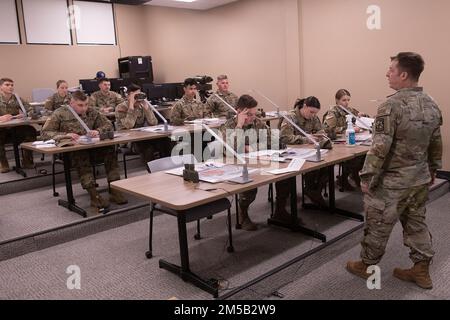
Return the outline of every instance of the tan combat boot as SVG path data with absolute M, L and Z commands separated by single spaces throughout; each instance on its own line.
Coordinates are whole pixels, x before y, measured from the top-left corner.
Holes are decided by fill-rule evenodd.
M 367 272 L 367 268 L 371 265 L 366 264 L 362 261 L 348 261 L 347 264 L 346 268 L 349 272 L 362 278 L 367 279 L 372 275 L 368 273 Z
M 31 150 L 23 150 L 23 152 L 22 167 L 25 169 L 33 169 L 34 167 L 33 154 Z
M 95 209 L 101 209 L 108 208 L 109 206 L 109 202 L 101 197 L 97 191 L 94 187 L 87 189 L 88 194 L 89 193 L 91 201 L 91 207 Z
M 7 157 L 0 159 L 0 172 L 2 173 L 6 173 L 10 171 L 9 163 L 8 162 L 6 158 Z
M 120 191 L 113 189 L 111 189 L 110 192 L 110 201 L 120 205 L 128 203 L 128 201 L 125 197 Z
M 248 215 L 248 208 L 244 209 L 241 208 L 239 211 L 239 225 L 236 226 L 237 229 L 242 229 L 248 231 L 253 231 L 257 230 L 257 225 L 253 223 L 250 219 Z
M 415 263 L 413 267 L 409 269 L 405 269 L 395 268 L 393 274 L 397 278 L 402 280 L 416 283 L 420 287 L 424 289 L 432 289 L 433 286 L 431 278 L 429 274 L 429 267 L 430 261 L 422 261 Z

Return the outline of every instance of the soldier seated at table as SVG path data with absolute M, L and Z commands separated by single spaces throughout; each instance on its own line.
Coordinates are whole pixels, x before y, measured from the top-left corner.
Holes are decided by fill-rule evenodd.
M 336 105 L 330 108 L 323 116 L 323 126 L 326 133 L 331 139 L 335 139 L 337 134 L 344 134 L 347 128 L 347 119 L 346 121 L 347 112 L 342 109 L 342 107 L 349 111 L 354 115 L 358 117 L 367 117 L 367 115 L 350 106 L 351 95 L 349 91 L 345 89 L 339 89 L 335 95 Z M 348 161 L 343 163 L 343 172 L 341 177 L 337 181 L 338 185 L 349 191 L 353 191 L 354 187 L 349 182 L 349 177 L 351 178 L 357 187 L 360 187 L 360 181 L 359 172 L 364 165 L 365 155 Z M 366 129 L 358 127 L 356 123 L 353 127 L 356 133 L 362 132 Z
M 56 84 L 57 90 L 57 92 L 47 99 L 44 106 L 46 110 L 48 110 L 52 112 L 62 106 L 70 104 L 71 95 L 68 91 L 68 83 L 64 80 L 58 80 Z
M 183 125 L 184 121 L 188 121 L 198 119 L 210 117 L 210 114 L 206 107 L 203 103 L 196 101 L 197 89 L 197 82 L 194 78 L 189 78 L 184 81 L 183 90 L 184 88 L 184 96 L 178 101 L 173 105 L 170 117 L 171 124 L 176 126 Z
M 111 86 L 111 81 L 107 78 L 101 78 L 99 81 L 99 86 L 100 90 L 92 93 L 89 99 L 89 106 L 103 113 L 107 114 L 115 111 L 117 106 L 124 101 L 121 95 L 117 93 L 110 90 Z
M 14 118 L 25 118 L 28 116 L 23 114 L 19 102 L 14 94 L 14 81 L 8 78 L 2 78 L 0 81 L 0 122 L 6 122 L 11 120 Z M 6 156 L 5 145 L 7 141 L 12 139 L 11 133 L 11 129 L 0 129 L 0 172 L 5 173 L 10 171 L 9 163 Z M 31 125 L 25 125 L 16 128 L 14 133 L 18 143 L 35 141 L 37 136 L 36 131 Z M 23 150 L 22 167 L 27 169 L 31 169 L 34 167 L 32 150 Z M 31 112 L 32 108 L 24 99 L 20 98 L 27 112 Z
M 228 119 L 234 116 L 235 114 L 228 106 L 215 95 L 211 95 L 208 99 L 206 103 L 208 110 L 212 117 L 223 117 Z M 217 95 L 231 106 L 235 108 L 238 98 L 235 94 L 229 91 L 229 81 L 227 75 L 219 75 L 217 78 L 217 86 L 218 88 L 216 92 Z
M 88 106 L 88 98 L 82 91 L 77 91 L 72 94 L 70 106 L 64 106 L 56 110 L 45 123 L 42 130 L 41 135 L 44 139 L 54 139 L 58 142 L 68 138 L 70 138 L 75 144 L 80 137 L 85 134 L 93 138 L 98 137 L 102 133 L 114 130 L 113 129 L 111 122 L 103 115 L 96 110 Z M 91 202 L 91 207 L 95 209 L 108 208 L 109 202 L 101 197 L 95 187 L 96 182 L 92 170 L 91 159 L 101 159 L 104 163 L 108 182 L 120 180 L 119 168 L 114 146 L 109 146 L 88 150 L 83 150 L 72 152 L 71 157 L 72 165 L 77 168 L 78 173 L 82 187 L 89 193 Z M 110 188 L 110 201 L 120 204 L 124 204 L 128 202 L 121 192 Z M 70 107 L 75 111 L 91 130 L 87 134 L 82 126 L 69 109 Z
M 141 87 L 135 84 L 131 84 L 128 88 L 128 99 L 117 106 L 115 114 L 116 116 L 116 122 L 118 130 L 126 130 L 148 126 L 154 126 L 158 124 L 158 121 L 154 113 L 147 103 L 143 100 L 136 99 L 136 94 L 141 93 Z M 145 166 L 150 161 L 154 160 L 154 155 L 156 150 L 162 152 L 161 148 L 164 148 L 164 144 L 168 145 L 169 141 L 166 139 L 155 139 L 157 140 L 152 140 L 133 142 L 131 145 L 133 152 L 139 153 L 142 162 Z M 163 153 L 168 154 L 168 151 Z
M 269 127 L 256 117 L 257 109 L 257 101 L 252 97 L 248 95 L 242 95 L 237 102 L 236 109 L 238 114 L 222 125 L 220 129 L 223 139 L 239 154 L 247 153 L 255 151 L 258 151 L 258 146 L 265 146 L 270 149 L 271 139 L 271 135 Z M 252 222 L 248 214 L 249 206 L 256 199 L 257 188 L 243 192 L 239 194 L 239 206 L 238 225 L 235 227 L 248 231 L 252 231 L 257 230 L 257 225 Z M 262 142 L 260 139 L 266 139 Z
M 320 134 L 324 133 L 320 120 L 317 115 L 320 110 L 320 101 L 315 97 L 312 96 L 305 99 L 301 99 L 297 100 L 293 110 L 288 116 L 291 120 L 301 128 L 308 134 Z M 328 172 L 325 168 L 304 174 L 305 188 L 303 191 L 308 198 L 315 204 L 321 208 L 325 208 L 327 206 L 322 194 L 322 192 L 328 180 Z M 280 139 L 282 144 L 286 145 L 293 144 L 310 144 L 311 142 L 308 138 L 304 136 L 289 123 L 284 120 L 281 124 Z M 285 217 L 281 220 L 286 220 L 290 219 L 285 208 L 287 199 L 290 194 L 289 182 L 284 180 L 276 183 L 276 208 L 275 217 Z

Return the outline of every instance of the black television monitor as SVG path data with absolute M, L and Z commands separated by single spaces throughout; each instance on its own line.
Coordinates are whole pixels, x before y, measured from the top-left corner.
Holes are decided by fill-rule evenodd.
M 154 104 L 160 104 L 167 95 L 166 88 L 163 84 L 144 84 L 142 90 L 146 93 L 148 100 L 149 100 Z
M 111 91 L 114 91 L 120 93 L 120 88 L 123 87 L 127 87 L 132 83 L 132 79 L 128 78 L 111 78 L 113 79 L 109 79 L 111 84 Z
M 176 86 L 177 90 L 177 99 L 181 99 L 184 95 L 184 84 L 182 83 L 180 83 Z
M 79 79 L 80 89 L 85 93 L 89 95 L 90 95 L 94 92 L 99 90 L 98 81 L 95 79 Z
M 183 83 L 167 83 L 163 85 L 167 88 L 166 89 L 167 94 L 166 98 L 171 101 L 182 98 L 183 94 L 184 96 Z

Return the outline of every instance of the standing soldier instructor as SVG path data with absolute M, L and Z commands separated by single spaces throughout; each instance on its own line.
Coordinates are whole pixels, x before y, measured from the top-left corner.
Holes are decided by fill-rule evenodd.
M 366 279 L 371 275 L 367 273 L 367 266 L 378 264 L 384 254 L 391 231 L 398 220 L 402 222 L 404 243 L 410 250 L 410 258 L 415 265 L 409 269 L 394 268 L 394 276 L 402 280 L 416 283 L 421 288 L 432 289 L 432 282 L 429 272 L 429 266 L 434 254 L 432 247 L 431 235 L 425 222 L 426 205 L 429 185 L 434 183 L 436 170 L 441 168 L 442 144 L 440 129 L 442 122 L 442 115 L 435 101 L 418 86 L 419 77 L 424 69 L 424 61 L 418 53 L 402 52 L 391 58 L 391 64 L 386 75 L 391 88 L 398 91 L 379 107 L 374 126 L 373 142 L 360 175 L 366 211 L 366 222 L 361 253 L 361 261 L 351 261 L 347 263 L 347 271 Z

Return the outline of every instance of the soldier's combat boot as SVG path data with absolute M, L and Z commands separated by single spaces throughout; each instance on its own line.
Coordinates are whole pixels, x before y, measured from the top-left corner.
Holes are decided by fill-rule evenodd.
M 327 208 L 327 206 L 326 202 L 323 197 L 320 190 L 312 190 L 310 191 L 305 191 L 305 195 L 316 205 L 321 209 L 323 209 Z
M 124 195 L 119 191 L 114 189 L 111 189 L 110 192 L 110 201 L 120 205 L 128 203 L 128 201 Z
M 2 173 L 6 173 L 10 171 L 9 163 L 8 162 L 6 157 L 2 157 L 0 160 L 0 172 Z
M 23 150 L 23 156 L 22 163 L 22 167 L 26 169 L 33 169 L 34 167 L 33 154 L 31 150 Z
M 348 261 L 346 267 L 347 271 L 348 271 L 353 274 L 365 279 L 367 279 L 372 275 L 369 273 L 367 273 L 367 269 L 370 265 L 365 264 L 363 261 Z
M 341 191 L 355 191 L 355 188 L 349 183 L 348 179 L 349 178 L 345 176 L 341 176 L 337 179 L 336 183 L 340 190 Z
M 424 289 L 432 289 L 433 286 L 431 278 L 429 274 L 429 267 L 430 261 L 422 261 L 415 263 L 413 267 L 409 269 L 405 269 L 395 268 L 392 274 L 397 278 L 402 280 L 416 283 L 420 287 Z
M 105 209 L 109 207 L 109 202 L 101 197 L 95 188 L 96 187 L 92 187 L 92 188 L 87 189 L 87 193 L 88 192 L 90 196 L 91 204 L 90 204 L 93 209 Z
M 273 219 L 286 223 L 291 223 L 291 216 L 287 211 L 285 208 L 286 203 L 286 199 L 281 199 L 277 198 L 276 203 L 276 208 L 273 217 Z
M 239 224 L 235 227 L 238 229 L 242 229 L 248 231 L 253 231 L 257 230 L 257 225 L 253 223 L 250 219 L 248 215 L 248 208 L 242 209 L 244 208 L 240 208 L 239 213 Z

